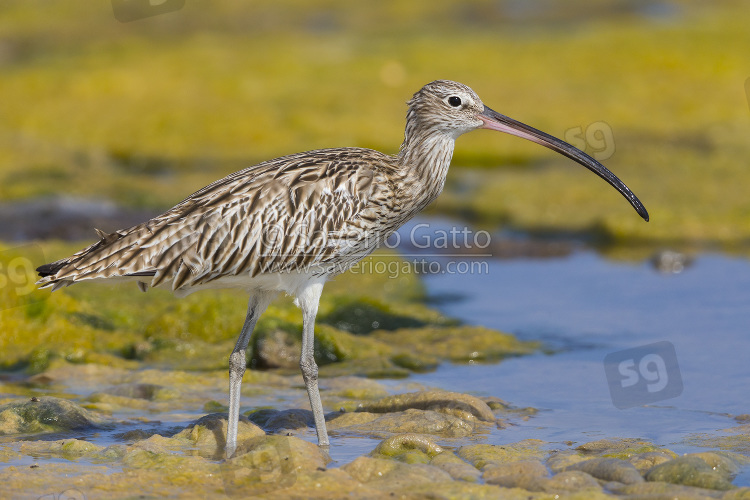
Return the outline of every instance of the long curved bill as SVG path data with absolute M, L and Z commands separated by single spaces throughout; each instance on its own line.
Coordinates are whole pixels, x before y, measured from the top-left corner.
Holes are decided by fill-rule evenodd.
M 559 153 L 577 162 L 590 170 L 603 179 L 616 189 L 627 199 L 637 212 L 646 222 L 650 219 L 645 207 L 632 191 L 616 176 L 604 166 L 586 153 L 563 141 L 543 132 L 499 113 L 485 106 L 483 112 L 476 116 L 484 122 L 483 128 L 503 132 L 532 141 Z

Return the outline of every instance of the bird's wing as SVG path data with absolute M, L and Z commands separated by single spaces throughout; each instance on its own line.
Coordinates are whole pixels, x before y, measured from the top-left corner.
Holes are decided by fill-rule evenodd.
M 69 258 L 38 268 L 42 277 L 39 283 L 46 286 L 88 279 L 119 277 L 151 277 L 151 286 L 169 283 L 174 290 L 207 283 L 220 277 L 306 270 L 312 267 L 355 262 L 385 238 L 389 225 L 380 224 L 398 211 L 389 169 L 393 169 L 391 158 L 372 150 L 343 148 L 307 152 L 268 161 L 228 176 L 196 192 L 170 210 L 143 224 L 109 234 L 100 233 L 101 240 Z

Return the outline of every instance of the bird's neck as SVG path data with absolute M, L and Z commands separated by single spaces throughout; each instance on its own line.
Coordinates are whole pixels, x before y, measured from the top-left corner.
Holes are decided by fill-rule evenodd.
M 398 163 L 404 175 L 404 181 L 409 191 L 425 205 L 431 202 L 441 193 L 446 179 L 454 148 L 454 138 L 446 134 L 438 132 L 426 133 L 421 133 L 417 130 L 411 132 L 407 124 L 407 132 L 403 143 L 397 156 Z

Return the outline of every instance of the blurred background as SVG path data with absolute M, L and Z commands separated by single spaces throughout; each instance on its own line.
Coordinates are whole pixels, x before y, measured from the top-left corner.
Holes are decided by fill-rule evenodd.
M 8 0 L 0 11 L 0 198 L 4 203 L 52 197 L 113 202 L 121 207 L 154 212 L 168 208 L 198 188 L 233 171 L 276 156 L 320 147 L 365 146 L 395 154 L 403 137 L 405 101 L 424 84 L 435 79 L 454 79 L 472 86 L 490 107 L 592 152 L 627 183 L 649 208 L 652 221 L 645 225 L 619 196 L 579 166 L 531 143 L 489 132 L 471 134 L 458 140 L 448 192 L 432 208 L 433 212 L 454 213 L 490 226 L 503 225 L 525 231 L 583 232 L 630 245 L 637 243 L 745 244 L 750 236 L 750 198 L 745 194 L 750 116 L 745 88 L 749 35 L 739 2 L 605 0 L 598 2 L 483 0 L 357 3 L 332 1 L 242 2 L 187 0 L 179 10 L 128 22 L 117 21 L 112 8 L 137 1 L 52 3 Z

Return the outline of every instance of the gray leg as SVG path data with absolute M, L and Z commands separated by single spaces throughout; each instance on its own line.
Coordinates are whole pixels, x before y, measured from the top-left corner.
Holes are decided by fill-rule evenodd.
M 318 385 L 318 368 L 314 359 L 314 325 L 319 303 L 320 296 L 323 288 L 322 280 L 307 285 L 297 296 L 296 304 L 301 308 L 303 316 L 303 330 L 302 349 L 300 361 L 300 365 L 303 377 L 308 394 L 314 418 L 319 446 L 328 446 L 329 442 Z
M 262 293 L 257 293 L 250 298 L 246 318 L 240 335 L 233 351 L 230 356 L 229 366 L 230 386 L 230 398 L 228 420 L 228 428 L 226 442 L 226 457 L 231 458 L 236 450 L 240 402 L 240 392 L 242 380 L 246 367 L 246 349 L 258 319 L 273 299 L 276 294 Z

